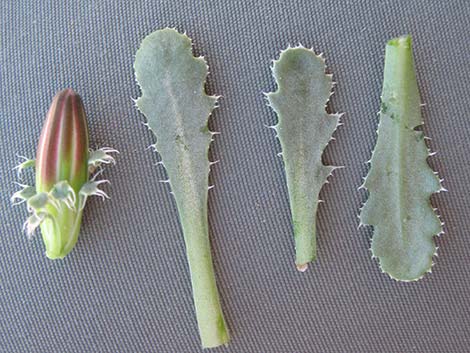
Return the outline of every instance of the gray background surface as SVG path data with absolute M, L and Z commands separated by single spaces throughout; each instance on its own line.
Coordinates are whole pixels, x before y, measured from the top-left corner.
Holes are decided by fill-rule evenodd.
M 34 1 L 0 0 L 0 206 L 0 352 L 144 352 L 183 353 L 200 351 L 183 243 L 176 208 L 167 186 L 156 182 L 164 177 L 157 155 L 144 149 L 154 141 L 130 99 L 140 96 L 131 67 L 141 39 L 155 29 L 171 25 L 188 32 L 195 42 L 194 54 L 205 55 L 211 70 L 207 86 L 208 93 L 224 95 L 210 122 L 210 128 L 221 132 L 211 147 L 211 158 L 220 160 L 209 177 L 216 186 L 209 196 L 209 219 L 216 270 L 226 318 L 233 338 L 230 346 L 213 352 L 252 353 L 369 352 L 373 353 L 442 352 L 470 352 L 469 292 L 470 164 L 468 135 L 470 103 L 469 1 L 437 1 L 286 1 L 180 1 L 122 0 L 82 1 Z M 446 223 L 446 235 L 436 240 L 440 251 L 433 273 L 417 283 L 398 283 L 381 274 L 368 249 L 371 229 L 358 229 L 357 212 L 366 194 L 357 192 L 375 141 L 383 65 L 384 44 L 390 37 L 411 32 L 415 41 L 415 57 L 422 97 L 426 105 L 423 111 L 431 148 L 440 152 L 429 161 L 451 192 L 432 196 L 433 205 L 438 207 Z M 93 199 L 87 206 L 78 246 L 64 261 L 48 261 L 39 237 L 30 242 L 20 230 L 27 213 L 23 207 L 11 208 L 9 198 L 14 189 L 16 153 L 33 156 L 45 114 L 55 92 L 70 85 L 82 95 L 88 112 L 92 146 L 110 145 L 121 151 L 117 165 L 104 173 L 113 183 L 106 189 L 113 198 L 106 203 Z M 324 201 L 318 212 L 319 261 L 305 274 L 296 272 L 293 262 L 293 241 L 282 161 L 276 155 L 280 148 L 271 130 L 264 128 L 277 120 L 260 93 L 275 89 L 269 66 L 282 48 L 300 42 L 326 54 L 328 65 L 338 84 L 330 109 L 345 112 L 344 123 L 324 153 L 325 163 L 345 165 L 321 191 Z

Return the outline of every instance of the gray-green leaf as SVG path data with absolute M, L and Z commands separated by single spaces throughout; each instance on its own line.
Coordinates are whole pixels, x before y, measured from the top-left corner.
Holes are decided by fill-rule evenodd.
M 270 105 L 278 115 L 279 121 L 277 125 L 273 127 L 276 131 L 282 147 L 282 154 L 285 166 L 288 191 L 293 222 L 296 251 L 296 264 L 299 271 L 305 271 L 309 262 L 316 259 L 316 215 L 319 192 L 328 177 L 336 167 L 323 165 L 321 156 L 339 122 L 340 114 L 329 114 L 324 110 L 332 91 L 332 76 L 325 74 L 325 66 L 324 59 L 320 56 L 315 55 L 314 51 L 301 47 L 287 49 L 281 53 L 279 60 L 274 61 L 273 71 L 278 87 L 277 91 L 267 95 Z
M 407 36 L 389 41 L 386 48 L 383 89 L 377 143 L 371 159 L 371 167 L 363 185 L 369 192 L 369 197 L 361 212 L 361 223 L 374 226 L 374 234 L 372 240 L 372 254 L 379 259 L 381 269 L 395 279 L 405 281 L 419 280 L 426 272 L 431 270 L 432 258 L 436 251 L 433 236 L 442 232 L 441 222 L 430 205 L 430 195 L 441 190 L 440 181 L 427 164 L 429 153 L 424 140 L 424 133 L 416 128 L 423 124 L 420 109 L 420 98 L 413 65 L 411 37 Z
M 138 108 L 146 116 L 149 127 L 157 137 L 155 148 L 160 154 L 169 177 L 168 181 L 175 197 L 185 239 L 188 260 L 190 268 L 194 299 L 200 334 L 203 347 L 214 347 L 227 343 L 229 339 L 228 331 L 222 313 L 212 263 L 207 220 L 208 175 L 209 171 L 208 150 L 213 134 L 209 130 L 207 124 L 208 118 L 214 108 L 217 98 L 205 94 L 204 85 L 208 68 L 203 57 L 196 58 L 192 56 L 191 39 L 173 29 L 164 29 L 154 32 L 145 38 L 137 52 L 134 66 L 137 80 L 143 94 L 136 102 Z

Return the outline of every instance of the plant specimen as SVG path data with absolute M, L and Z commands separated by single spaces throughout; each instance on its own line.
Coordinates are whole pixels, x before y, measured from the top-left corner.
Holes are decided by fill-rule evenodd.
M 208 159 L 208 150 L 214 134 L 208 128 L 208 119 L 217 102 L 217 97 L 206 95 L 204 87 L 208 67 L 203 57 L 193 57 L 191 39 L 173 29 L 166 28 L 152 33 L 145 38 L 136 54 L 134 67 L 137 81 L 143 94 L 136 101 L 137 108 L 146 116 L 148 126 L 158 139 L 153 147 L 161 156 L 161 164 L 165 166 L 169 179 L 165 181 L 170 184 L 176 203 L 183 231 L 191 277 L 195 307 L 199 330 L 203 348 L 215 347 L 229 342 L 229 336 L 220 303 L 213 267 L 208 231 L 207 213 L 208 179 L 211 163 Z
M 16 167 L 19 178 L 24 169 L 36 167 L 36 187 L 23 184 L 17 184 L 22 188 L 13 194 L 12 201 L 15 205 L 25 202 L 30 215 L 24 225 L 28 235 L 32 235 L 36 228 L 40 227 L 46 250 L 46 256 L 51 259 L 62 259 L 71 251 L 77 242 L 83 211 L 88 197 L 94 195 L 104 198 L 108 197 L 98 186 L 109 181 L 96 179 L 100 172 L 95 173 L 96 169 L 101 170 L 101 165 L 116 162 L 110 154 L 118 151 L 111 148 L 102 148 L 96 151 L 89 151 L 88 140 L 88 131 L 85 112 L 80 96 L 70 89 L 65 89 L 57 94 L 54 98 L 46 118 L 38 144 L 36 161 L 22 156 L 23 162 Z
M 442 232 L 442 223 L 430 205 L 430 197 L 432 193 L 445 190 L 436 174 L 431 169 L 427 163 L 427 157 L 431 155 L 425 143 L 425 136 L 422 130 L 421 103 L 414 69 L 411 36 L 404 36 L 389 41 L 386 46 L 383 87 L 379 117 L 378 138 L 370 163 L 370 169 L 363 185 L 369 192 L 369 197 L 362 209 L 360 216 L 361 224 L 372 225 L 374 229 L 371 248 L 373 257 L 378 258 L 381 270 L 397 280 L 404 281 L 418 280 L 427 272 L 431 272 L 432 259 L 437 250 L 432 237 Z
M 325 62 L 322 56 L 318 56 L 311 50 L 300 46 L 282 51 L 279 59 L 274 61 L 272 69 L 278 87 L 276 91 L 266 95 L 269 103 L 278 116 L 278 124 L 270 127 L 275 130 L 280 141 L 285 168 L 294 233 L 296 256 L 295 262 L 298 270 L 303 272 L 307 269 L 308 263 L 316 259 L 316 214 L 321 189 L 334 169 L 339 168 L 334 166 L 327 166 L 322 163 L 322 154 L 338 125 L 342 114 L 328 114 L 325 110 L 326 105 L 332 93 L 332 74 L 325 74 Z

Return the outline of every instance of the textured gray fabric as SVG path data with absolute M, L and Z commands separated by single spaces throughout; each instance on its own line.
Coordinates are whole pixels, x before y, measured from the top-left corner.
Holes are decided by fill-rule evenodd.
M 1 50 L 0 139 L 1 212 L 0 235 L 0 352 L 179 352 L 200 352 L 183 243 L 175 206 L 167 186 L 156 181 L 164 178 L 164 171 L 155 165 L 158 156 L 144 149 L 154 141 L 130 99 L 139 95 L 132 69 L 135 52 L 142 38 L 156 28 L 171 26 L 187 31 L 195 43 L 195 54 L 205 55 L 210 67 L 207 91 L 224 96 L 211 120 L 211 128 L 222 132 L 211 146 L 211 158 L 219 161 L 210 176 L 216 187 L 209 194 L 209 217 L 216 270 L 225 312 L 233 340 L 228 348 L 218 348 L 214 352 L 251 353 L 369 352 L 373 353 L 470 352 L 469 265 L 470 199 L 470 165 L 468 136 L 470 103 L 469 2 L 464 0 L 338 1 L 253 0 L 181 1 L 122 0 L 80 1 L 0 1 Z M 357 230 L 357 212 L 366 194 L 357 192 L 374 144 L 382 76 L 385 40 L 402 33 L 413 33 L 419 83 L 424 103 L 425 132 L 432 137 L 430 147 L 440 153 L 429 161 L 444 179 L 449 192 L 432 197 L 446 223 L 446 235 L 437 240 L 440 253 L 432 274 L 418 283 L 400 284 L 381 274 L 369 251 L 370 229 Z M 14 189 L 16 153 L 32 156 L 46 111 L 55 92 L 70 85 L 82 95 L 89 117 L 93 146 L 113 146 L 121 151 L 117 165 L 104 173 L 113 183 L 106 189 L 113 198 L 105 203 L 94 199 L 88 204 L 77 248 L 63 261 L 47 260 L 39 237 L 29 242 L 20 230 L 27 211 L 10 207 L 9 198 Z M 295 271 L 292 234 L 282 161 L 275 156 L 280 148 L 268 126 L 277 120 L 260 93 L 275 88 L 269 66 L 282 48 L 300 42 L 326 54 L 328 65 L 338 83 L 330 108 L 346 112 L 343 125 L 323 156 L 326 162 L 345 165 L 322 191 L 323 203 L 318 214 L 319 261 L 304 274 Z

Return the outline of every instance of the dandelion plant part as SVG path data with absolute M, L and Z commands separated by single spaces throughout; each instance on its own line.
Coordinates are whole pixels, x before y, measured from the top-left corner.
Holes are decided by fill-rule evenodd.
M 328 177 L 336 167 L 332 166 L 327 166 L 322 163 L 322 154 L 338 125 L 341 114 L 327 114 L 325 108 L 333 89 L 332 75 L 325 73 L 325 62 L 321 55 L 317 56 L 312 50 L 300 46 L 282 51 L 279 59 L 274 61 L 273 74 L 278 86 L 277 91 L 267 94 L 269 104 L 274 110 L 278 116 L 278 124 L 272 127 L 276 132 L 280 141 L 285 168 L 294 232 L 296 256 L 295 262 L 298 270 L 303 272 L 307 269 L 308 263 L 316 259 L 316 213 L 319 200 L 319 194 Z
M 103 164 L 116 163 L 111 154 L 118 151 L 107 147 L 94 151 L 89 151 L 88 132 L 85 112 L 81 98 L 72 89 L 65 89 L 57 94 L 54 98 L 46 118 L 38 144 L 37 156 L 35 160 L 22 157 L 23 161 L 16 168 L 20 178 L 24 169 L 36 167 L 36 183 L 35 187 L 17 183 L 22 188 L 14 194 L 11 199 L 14 204 L 26 203 L 30 215 L 24 225 L 28 235 L 32 235 L 36 228 L 40 227 L 46 250 L 46 256 L 52 259 L 62 259 L 71 251 L 77 242 L 83 211 L 88 197 L 94 195 L 104 198 L 108 197 L 104 191 L 98 188 L 99 184 L 107 183 L 107 180 L 95 180 Z
M 208 231 L 207 213 L 208 179 L 211 164 L 208 159 L 208 149 L 214 133 L 208 130 L 208 119 L 217 101 L 217 97 L 206 95 L 204 87 L 208 67 L 203 57 L 193 57 L 191 39 L 171 28 L 154 31 L 144 39 L 137 53 L 134 66 L 137 81 L 143 94 L 136 102 L 137 107 L 147 118 L 148 126 L 157 138 L 154 148 L 160 155 L 169 177 L 168 182 L 175 198 L 185 240 L 187 257 L 190 269 L 195 308 L 201 341 L 204 348 L 214 347 L 227 343 L 229 336 L 222 311 L 214 273 Z
M 378 138 L 370 163 L 370 169 L 363 186 L 369 191 L 369 197 L 362 209 L 360 216 L 361 224 L 372 225 L 374 229 L 371 248 L 373 256 L 378 258 L 381 269 L 395 279 L 402 281 L 411 281 L 420 279 L 425 273 L 431 271 L 432 259 L 437 250 L 432 237 L 442 232 L 441 222 L 430 205 L 430 194 L 444 190 L 439 179 L 429 166 L 426 160 L 430 153 L 426 145 L 424 133 L 421 129 L 423 122 L 420 111 L 421 103 L 413 64 L 411 36 L 405 36 L 388 41 L 386 48 L 383 87 L 379 117 Z

